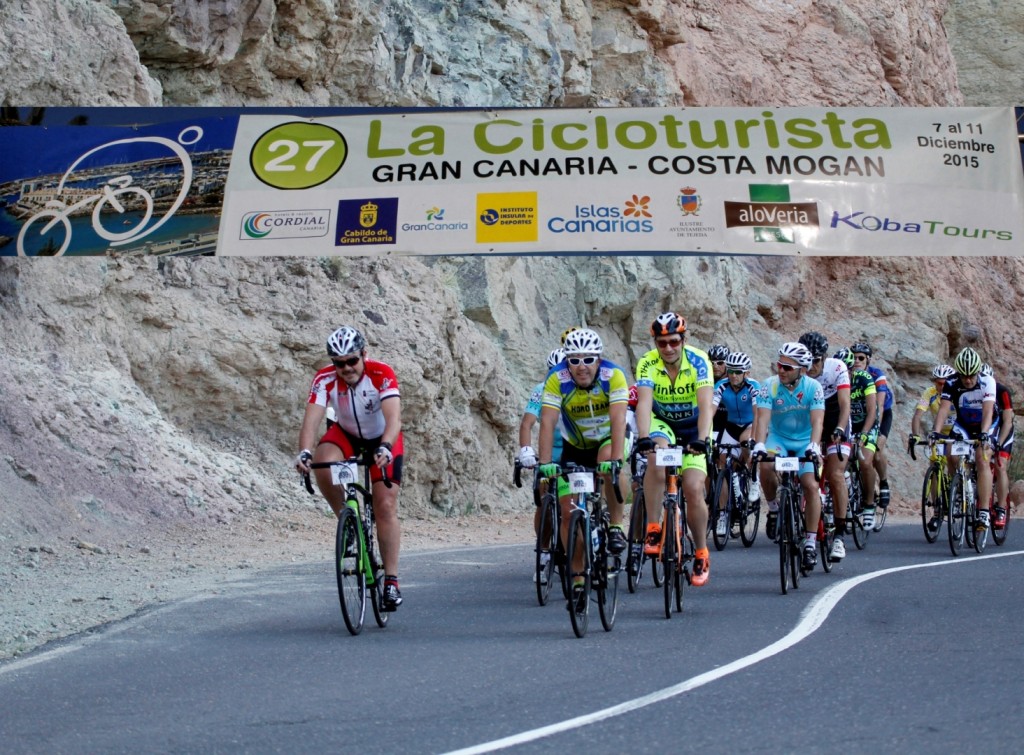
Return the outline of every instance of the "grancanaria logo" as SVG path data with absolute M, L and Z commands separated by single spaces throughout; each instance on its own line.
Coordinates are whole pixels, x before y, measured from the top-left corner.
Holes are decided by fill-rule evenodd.
M 251 238 L 263 238 L 270 234 L 272 229 L 260 230 L 260 223 L 265 222 L 270 217 L 268 213 L 259 213 L 250 216 L 245 220 L 243 228 L 245 233 Z

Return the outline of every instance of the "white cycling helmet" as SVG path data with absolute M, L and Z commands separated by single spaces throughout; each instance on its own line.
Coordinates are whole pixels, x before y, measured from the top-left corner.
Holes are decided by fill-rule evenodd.
M 953 377 L 956 373 L 955 369 L 951 366 L 947 364 L 936 364 L 932 371 L 932 378 L 936 380 L 940 379 L 947 380 Z
M 748 355 L 742 352 L 731 352 L 725 360 L 726 369 L 739 370 L 746 372 L 751 371 L 752 365 L 752 361 Z
M 560 347 L 550 352 L 547 359 L 547 366 L 549 370 L 551 369 L 564 360 L 565 356 L 564 352 Z
M 327 340 L 327 349 L 328 355 L 332 357 L 341 356 L 363 351 L 366 347 L 366 341 L 362 334 L 357 330 L 349 326 L 342 326 L 333 332 Z
M 786 357 L 792 359 L 801 367 L 808 368 L 811 366 L 813 358 L 809 349 L 801 343 L 797 342 L 787 342 L 780 348 L 778 353 L 779 357 Z
M 578 329 L 568 334 L 563 345 L 563 350 L 566 355 L 573 354 L 586 354 L 599 355 L 603 353 L 603 344 L 599 335 L 594 331 L 590 329 Z

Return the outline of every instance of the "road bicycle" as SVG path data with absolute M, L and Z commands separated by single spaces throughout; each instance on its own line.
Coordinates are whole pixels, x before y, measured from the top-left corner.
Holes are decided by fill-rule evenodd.
M 652 579 L 655 587 L 661 587 L 664 579 L 660 559 L 648 557 L 644 551 L 648 521 L 643 483 L 647 462 L 646 455 L 636 454 L 635 449 L 630 458 L 631 475 L 634 491 L 628 534 L 629 547 L 626 563 L 627 586 L 630 593 L 635 592 L 642 577 L 644 565 L 649 559 L 651 566 Z
M 833 494 L 827 480 L 823 477 L 820 481 L 821 511 L 818 528 L 817 541 L 821 563 L 825 573 L 830 573 L 834 565 L 830 555 L 835 542 L 836 534 Z
M 950 477 L 945 463 L 935 444 L 929 444 L 930 460 L 923 482 L 920 508 L 923 531 L 927 542 L 934 544 L 940 535 L 943 521 L 948 515 L 948 495 L 950 483 Z M 915 444 L 910 447 L 911 458 L 916 461 Z
M 863 516 L 864 500 L 861 479 L 861 468 L 862 454 L 859 440 L 856 440 L 851 447 L 850 459 L 845 473 L 848 497 L 847 513 L 846 518 L 847 530 L 851 532 L 856 547 L 859 551 L 866 548 L 872 529 L 864 527 Z M 879 509 L 876 505 L 876 517 Z
M 682 589 L 684 582 L 689 583 L 690 579 L 689 569 L 695 554 L 694 544 L 687 530 L 686 507 L 681 502 L 679 487 L 680 471 L 685 451 L 683 447 L 675 446 L 657 447 L 655 454 L 655 464 L 666 468 L 666 489 L 663 500 L 661 527 L 660 560 L 663 572 L 664 606 L 666 618 L 670 619 L 674 608 L 675 612 L 681 612 L 683 603 Z
M 566 559 L 567 582 L 572 588 L 567 603 L 574 634 L 580 638 L 585 637 L 589 622 L 590 594 L 594 591 L 602 625 L 607 632 L 612 630 L 616 617 L 622 556 L 608 552 L 610 516 L 600 491 L 604 481 L 595 469 L 569 463 L 558 476 L 547 478 L 549 488 L 556 487 L 558 477 L 566 478 L 572 498 L 569 520 Z M 618 480 L 619 464 L 612 462 L 613 489 L 618 501 L 622 501 Z M 576 595 L 576 580 L 581 580 L 582 590 Z
M 556 491 L 558 485 L 549 483 L 546 487 L 545 492 L 541 494 L 541 478 L 536 467 L 534 471 L 533 494 L 534 501 L 539 511 L 538 525 L 535 544 L 535 585 L 538 602 L 542 607 L 547 603 L 554 577 L 556 573 L 564 595 L 567 600 L 570 594 L 567 582 L 565 549 L 562 544 L 560 536 L 562 515 Z M 514 469 L 514 482 L 517 487 L 522 487 L 521 476 L 521 466 L 517 459 Z
M 998 546 L 1004 545 L 1006 539 L 1011 517 L 1012 506 L 1008 500 L 1005 509 L 1005 520 L 1002 527 L 997 527 L 993 524 L 991 528 L 991 535 L 994 543 Z M 995 483 L 993 483 L 993 490 L 992 503 L 990 503 L 990 515 L 994 518 L 995 494 Z
M 368 594 L 376 622 L 381 629 L 387 626 L 389 614 L 384 608 L 384 568 L 376 548 L 376 532 L 371 491 L 370 472 L 373 462 L 359 457 L 352 457 L 339 461 L 311 463 L 310 469 L 330 469 L 332 484 L 345 490 L 345 502 L 338 518 L 335 543 L 335 567 L 341 612 L 348 631 L 357 636 L 363 627 Z M 315 494 L 309 474 L 303 474 L 305 488 L 311 495 Z M 361 484 L 358 477 L 360 467 L 363 471 Z M 389 488 L 392 482 L 385 477 L 384 482 Z
M 952 555 L 958 556 L 965 543 L 979 553 L 983 552 L 986 547 L 989 527 L 979 527 L 977 508 L 977 484 L 974 461 L 979 440 L 951 439 L 929 441 L 929 447 L 934 446 L 934 453 L 954 460 L 954 469 L 950 477 L 948 501 L 947 526 L 948 541 Z
M 804 455 L 799 457 L 787 456 L 767 456 L 764 461 L 771 460 L 779 479 L 777 498 L 779 506 L 775 541 L 779 549 L 779 567 L 780 583 L 782 594 L 787 594 L 790 587 L 798 589 L 800 577 L 807 574 L 808 570 L 804 569 L 801 550 L 801 544 L 804 538 L 803 495 L 799 470 L 802 462 L 811 462 L 814 466 L 815 480 L 820 483 L 821 477 L 818 457 Z
M 715 446 L 715 452 L 725 454 L 724 464 L 715 481 L 711 498 L 711 508 L 709 518 L 709 526 L 716 550 L 721 551 L 726 547 L 734 529 L 738 529 L 738 535 L 745 547 L 751 547 L 756 539 L 760 515 L 760 499 L 753 502 L 748 500 L 748 492 L 752 483 L 750 471 L 737 455 L 738 450 L 753 447 L 753 442 L 743 441 L 737 444 L 720 443 Z M 719 526 L 719 520 L 722 513 L 726 514 L 726 524 L 723 530 Z

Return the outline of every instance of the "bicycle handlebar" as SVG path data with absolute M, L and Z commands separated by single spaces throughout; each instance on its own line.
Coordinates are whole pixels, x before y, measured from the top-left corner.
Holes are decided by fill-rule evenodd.
M 557 477 L 564 478 L 570 473 L 590 473 L 595 475 L 599 475 L 598 469 L 593 467 L 587 467 L 570 462 L 560 471 Z M 621 503 L 624 501 L 619 484 L 619 472 L 621 469 L 621 462 L 614 461 L 612 463 L 613 467 L 611 476 L 613 489 L 617 502 Z
M 330 468 L 337 465 L 353 463 L 364 467 L 368 467 L 372 464 L 367 462 L 362 458 L 358 457 L 349 457 L 351 458 L 327 462 L 317 462 L 309 464 L 310 469 L 319 469 Z M 307 490 L 310 495 L 315 495 L 309 473 L 302 473 L 303 481 Z M 388 476 L 386 467 L 382 471 L 382 481 L 386 487 L 390 489 L 393 485 L 392 481 Z

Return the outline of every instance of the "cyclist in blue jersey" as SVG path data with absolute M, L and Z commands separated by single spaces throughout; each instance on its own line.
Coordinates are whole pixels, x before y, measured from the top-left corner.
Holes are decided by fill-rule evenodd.
M 715 444 L 734 444 L 751 439 L 753 430 L 755 396 L 760 388 L 760 383 L 749 378 L 752 362 L 749 356 L 742 352 L 732 352 L 725 359 L 726 377 L 715 384 L 712 400 L 716 413 L 724 408 L 726 418 L 723 427 L 715 433 Z M 728 513 L 723 511 L 716 525 L 716 529 L 719 535 L 724 535 L 728 529 Z M 752 479 L 747 495 L 751 501 L 756 501 L 759 496 L 758 483 Z M 743 464 L 749 464 L 749 450 L 744 449 L 738 452 L 733 451 Z M 718 463 L 720 469 L 724 464 L 724 460 L 720 457 Z
M 857 342 L 849 348 L 854 354 L 855 368 L 867 371 L 875 382 L 877 401 L 876 422 L 877 426 L 876 451 L 874 457 L 874 465 L 879 481 L 879 496 L 878 505 L 884 508 L 888 507 L 890 499 L 890 489 L 887 477 L 887 458 L 885 450 L 892 423 L 894 398 L 885 374 L 881 368 L 870 364 L 873 352 L 871 346 L 864 342 Z
M 756 398 L 754 436 L 756 443 L 753 451 L 755 460 L 763 461 L 768 454 L 791 456 L 810 456 L 812 461 L 801 464 L 800 481 L 804 496 L 806 537 L 802 553 L 804 569 L 811 569 L 816 563 L 816 538 L 821 507 L 818 483 L 815 478 L 814 467 L 821 458 L 821 442 L 825 406 L 824 393 L 820 384 L 805 373 L 812 363 L 812 354 L 804 345 L 797 342 L 788 342 L 778 350 L 777 374 L 764 382 Z M 766 532 L 768 538 L 775 539 L 778 516 L 777 488 L 778 481 L 772 462 L 760 464 L 759 476 L 768 505 Z

